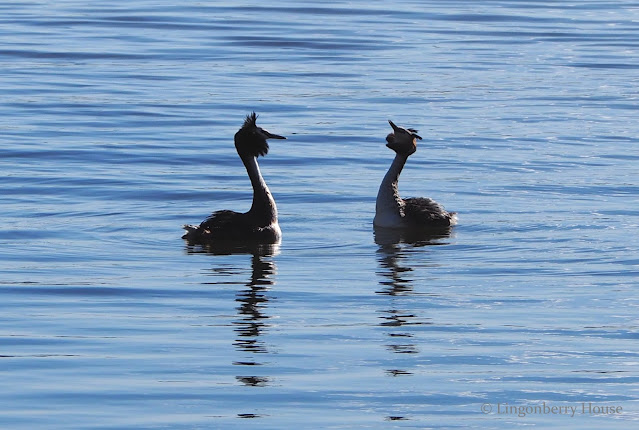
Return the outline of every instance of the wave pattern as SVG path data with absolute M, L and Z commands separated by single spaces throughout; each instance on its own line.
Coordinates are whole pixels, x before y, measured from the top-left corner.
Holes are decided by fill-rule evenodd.
M 639 273 L 637 191 L 637 83 L 639 10 L 634 2 L 409 1 L 323 2 L 310 6 L 294 1 L 258 6 L 249 2 L 63 1 L 0 4 L 0 140 L 1 144 L 0 359 L 5 390 L 0 396 L 0 412 L 8 429 L 135 428 L 387 428 L 464 427 L 504 429 L 523 424 L 537 428 L 627 428 L 637 421 L 636 280 Z M 279 206 L 284 239 L 280 247 L 210 253 L 187 247 L 179 238 L 181 224 L 197 222 L 216 209 L 248 210 L 251 188 L 231 140 L 247 112 L 259 112 L 261 125 L 289 139 L 275 143 L 260 165 Z M 432 238 L 374 234 L 371 226 L 377 188 L 393 156 L 384 146 L 388 120 L 419 129 L 422 140 L 399 181 L 402 196 L 431 196 L 459 214 L 460 223 L 449 236 Z M 621 413 L 579 413 L 571 418 L 549 414 L 499 413 L 508 405 L 524 409 L 540 405 L 623 408 Z

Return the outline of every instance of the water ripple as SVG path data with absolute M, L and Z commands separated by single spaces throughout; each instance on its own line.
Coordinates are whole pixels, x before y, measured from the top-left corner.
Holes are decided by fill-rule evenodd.
M 0 277 L 3 382 L 13 388 L 0 395 L 0 413 L 9 428 L 149 428 L 253 428 L 421 427 L 563 428 L 568 421 L 556 416 L 515 417 L 481 413 L 483 403 L 525 406 L 542 403 L 622 405 L 624 414 L 596 417 L 598 427 L 627 428 L 634 415 L 637 356 L 636 291 L 639 212 L 632 203 L 639 192 L 636 147 L 637 9 L 632 1 L 564 2 L 371 2 L 304 4 L 289 0 L 274 5 L 105 1 L 90 3 L 65 0 L 45 5 L 38 2 L 0 4 L 2 32 L 0 199 L 2 210 Z M 233 136 L 248 112 L 258 111 L 260 125 L 289 139 L 274 143 L 259 165 L 277 203 L 284 238 L 279 246 L 212 249 L 189 246 L 180 239 L 182 224 L 198 222 L 217 209 L 249 210 L 252 187 L 233 145 Z M 433 237 L 374 232 L 372 224 L 378 187 L 394 155 L 386 146 L 387 120 L 418 129 L 424 138 L 402 172 L 399 188 L 401 196 L 430 196 L 459 214 L 460 223 L 449 234 Z M 585 417 L 573 417 L 575 426 L 593 426 Z

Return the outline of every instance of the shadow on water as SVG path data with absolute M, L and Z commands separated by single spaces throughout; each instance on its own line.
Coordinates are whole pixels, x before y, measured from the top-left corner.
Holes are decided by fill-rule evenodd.
M 450 230 L 443 232 L 434 233 L 375 228 L 374 235 L 375 242 L 378 246 L 377 255 L 379 266 L 378 274 L 382 277 L 379 282 L 381 289 L 375 293 L 390 297 L 387 308 L 379 310 L 381 322 L 378 324 L 386 329 L 385 334 L 389 338 L 385 343 L 386 349 L 395 354 L 419 354 L 420 350 L 411 331 L 409 326 L 432 324 L 424 319 L 417 310 L 410 308 L 411 298 L 415 295 L 413 269 L 408 262 L 409 254 L 413 254 L 416 248 L 445 244 L 440 241 L 450 236 Z M 393 377 L 400 377 L 414 375 L 411 370 L 399 368 L 390 368 L 385 371 L 386 375 Z M 409 419 L 400 415 L 387 416 L 386 421 L 404 420 Z
M 267 306 L 270 299 L 268 293 L 275 280 L 276 266 L 273 258 L 279 254 L 279 244 L 257 244 L 243 245 L 231 244 L 220 246 L 187 246 L 187 253 L 204 253 L 215 256 L 242 254 L 247 254 L 251 256 L 251 274 L 243 289 L 239 290 L 236 295 L 237 309 L 238 313 L 237 318 L 232 322 L 237 338 L 233 344 L 237 350 L 247 354 L 246 359 L 232 362 L 235 365 L 249 368 L 264 365 L 257 358 L 256 354 L 269 354 L 265 342 L 261 339 L 270 325 L 266 322 L 270 317 L 266 312 Z M 270 378 L 265 376 L 249 375 L 237 375 L 236 380 L 247 386 L 263 387 L 270 384 Z

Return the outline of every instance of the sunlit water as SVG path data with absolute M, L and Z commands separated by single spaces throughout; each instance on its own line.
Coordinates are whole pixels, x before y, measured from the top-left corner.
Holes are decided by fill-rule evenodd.
M 480 428 L 631 428 L 639 420 L 638 163 L 639 4 L 629 1 L 553 1 L 303 2 L 256 3 L 61 1 L 0 4 L 0 199 L 2 211 L 0 229 L 0 424 L 7 429 L 155 429 Z M 260 113 L 259 124 L 289 139 L 272 142 L 270 155 L 260 159 L 262 171 L 278 203 L 284 239 L 279 247 L 214 255 L 187 246 L 180 238 L 183 223 L 197 223 L 216 209 L 247 210 L 251 203 L 250 186 L 231 139 L 251 110 Z M 424 138 L 402 174 L 399 187 L 404 196 L 431 196 L 458 214 L 460 222 L 449 237 L 430 239 L 375 236 L 372 227 L 376 190 L 394 154 L 384 146 L 389 120 L 418 129 Z

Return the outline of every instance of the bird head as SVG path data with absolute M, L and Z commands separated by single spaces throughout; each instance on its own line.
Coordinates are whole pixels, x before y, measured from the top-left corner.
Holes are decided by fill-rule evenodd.
M 387 135 L 386 139 L 388 143 L 385 145 L 397 153 L 408 156 L 412 154 L 416 151 L 417 141 L 423 139 L 417 134 L 417 130 L 410 128 L 406 129 L 406 128 L 396 126 L 393 122 L 389 120 L 389 123 L 393 129 L 393 132 Z
M 267 155 L 269 148 L 267 139 L 286 139 L 286 137 L 274 134 L 256 125 L 256 121 L 258 116 L 255 112 L 253 112 L 247 116 L 242 126 L 235 135 L 234 139 L 236 148 L 239 153 L 253 156 L 255 157 Z

